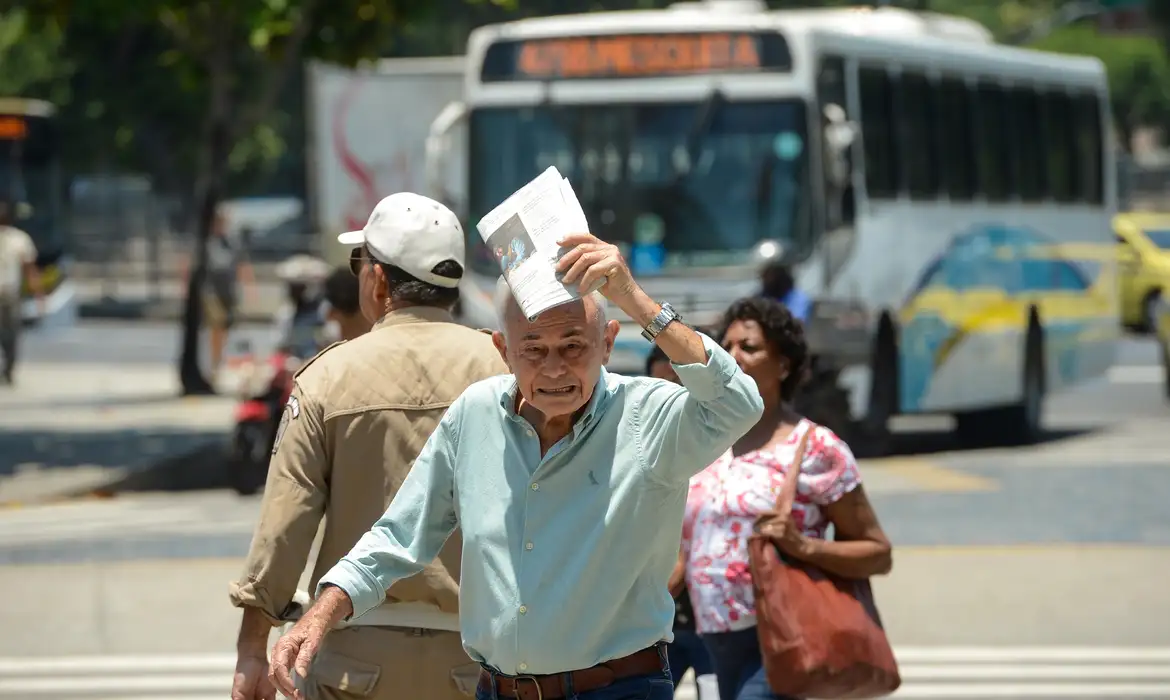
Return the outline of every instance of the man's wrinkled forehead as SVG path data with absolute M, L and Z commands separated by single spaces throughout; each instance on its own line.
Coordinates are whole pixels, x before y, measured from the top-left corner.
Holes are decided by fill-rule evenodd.
M 588 335 L 591 326 L 588 309 L 584 301 L 576 301 L 546 310 L 530 322 L 523 315 L 517 306 L 509 316 L 513 325 L 514 337 L 523 340 L 555 340 Z

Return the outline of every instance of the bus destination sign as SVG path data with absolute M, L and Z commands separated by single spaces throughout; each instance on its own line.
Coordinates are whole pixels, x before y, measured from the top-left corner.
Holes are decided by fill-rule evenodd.
M 28 125 L 24 118 L 17 116 L 0 116 L 0 140 L 13 141 L 21 141 L 27 138 L 28 134 Z
M 780 35 L 743 32 L 640 34 L 553 38 L 501 43 L 492 46 L 485 57 L 483 75 L 484 81 L 625 78 L 775 70 L 788 71 L 792 66 L 786 43 Z

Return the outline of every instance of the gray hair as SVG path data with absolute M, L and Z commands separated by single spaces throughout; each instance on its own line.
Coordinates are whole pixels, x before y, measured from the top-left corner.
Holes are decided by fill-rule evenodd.
M 497 280 L 494 295 L 494 303 L 498 323 L 502 332 L 506 329 L 507 316 L 511 307 L 518 306 L 513 296 L 512 291 L 505 278 L 501 275 Z M 600 328 L 603 332 L 607 321 L 607 300 L 600 292 L 596 291 L 589 295 L 597 309 L 597 320 Z

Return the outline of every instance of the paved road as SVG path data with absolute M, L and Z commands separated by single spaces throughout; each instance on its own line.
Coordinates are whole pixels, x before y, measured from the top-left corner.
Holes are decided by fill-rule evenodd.
M 864 463 L 862 472 L 883 522 L 897 545 L 895 573 L 875 583 L 879 603 L 906 672 L 906 687 L 897 697 L 1170 698 L 1170 599 L 1163 583 L 1170 578 L 1170 431 L 1152 344 L 1128 340 L 1119 351 L 1119 366 L 1108 379 L 1051 400 L 1047 413 L 1054 439 L 1029 449 L 963 451 L 931 420 L 904 421 L 900 456 Z M 152 697 L 223 698 L 228 679 L 236 613 L 226 605 L 226 582 L 237 575 L 256 515 L 257 499 L 217 493 L 147 495 L 0 511 L 0 588 L 8 593 L 0 607 L 0 620 L 10 629 L 37 630 L 43 634 L 0 636 L 0 698 Z M 111 325 L 65 341 L 84 347 L 103 337 L 120 339 L 141 363 L 174 354 L 178 332 Z M 70 353 L 39 338 L 38 360 L 67 362 Z M 102 697 L 101 687 L 119 691 Z

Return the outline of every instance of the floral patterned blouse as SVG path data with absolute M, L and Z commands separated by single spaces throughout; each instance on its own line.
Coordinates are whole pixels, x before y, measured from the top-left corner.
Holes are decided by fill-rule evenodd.
M 812 429 L 804 455 L 793 512 L 794 521 L 806 536 L 824 539 L 829 522 L 821 507 L 834 503 L 862 483 L 854 456 L 846 444 L 827 428 L 802 419 L 785 442 L 771 450 L 759 450 L 734 457 L 730 450 L 691 480 L 684 522 L 682 546 L 686 557 L 687 584 L 695 614 L 696 630 L 701 634 L 744 630 L 756 626 L 755 611 L 747 544 L 757 516 L 773 508 L 802 434 Z

